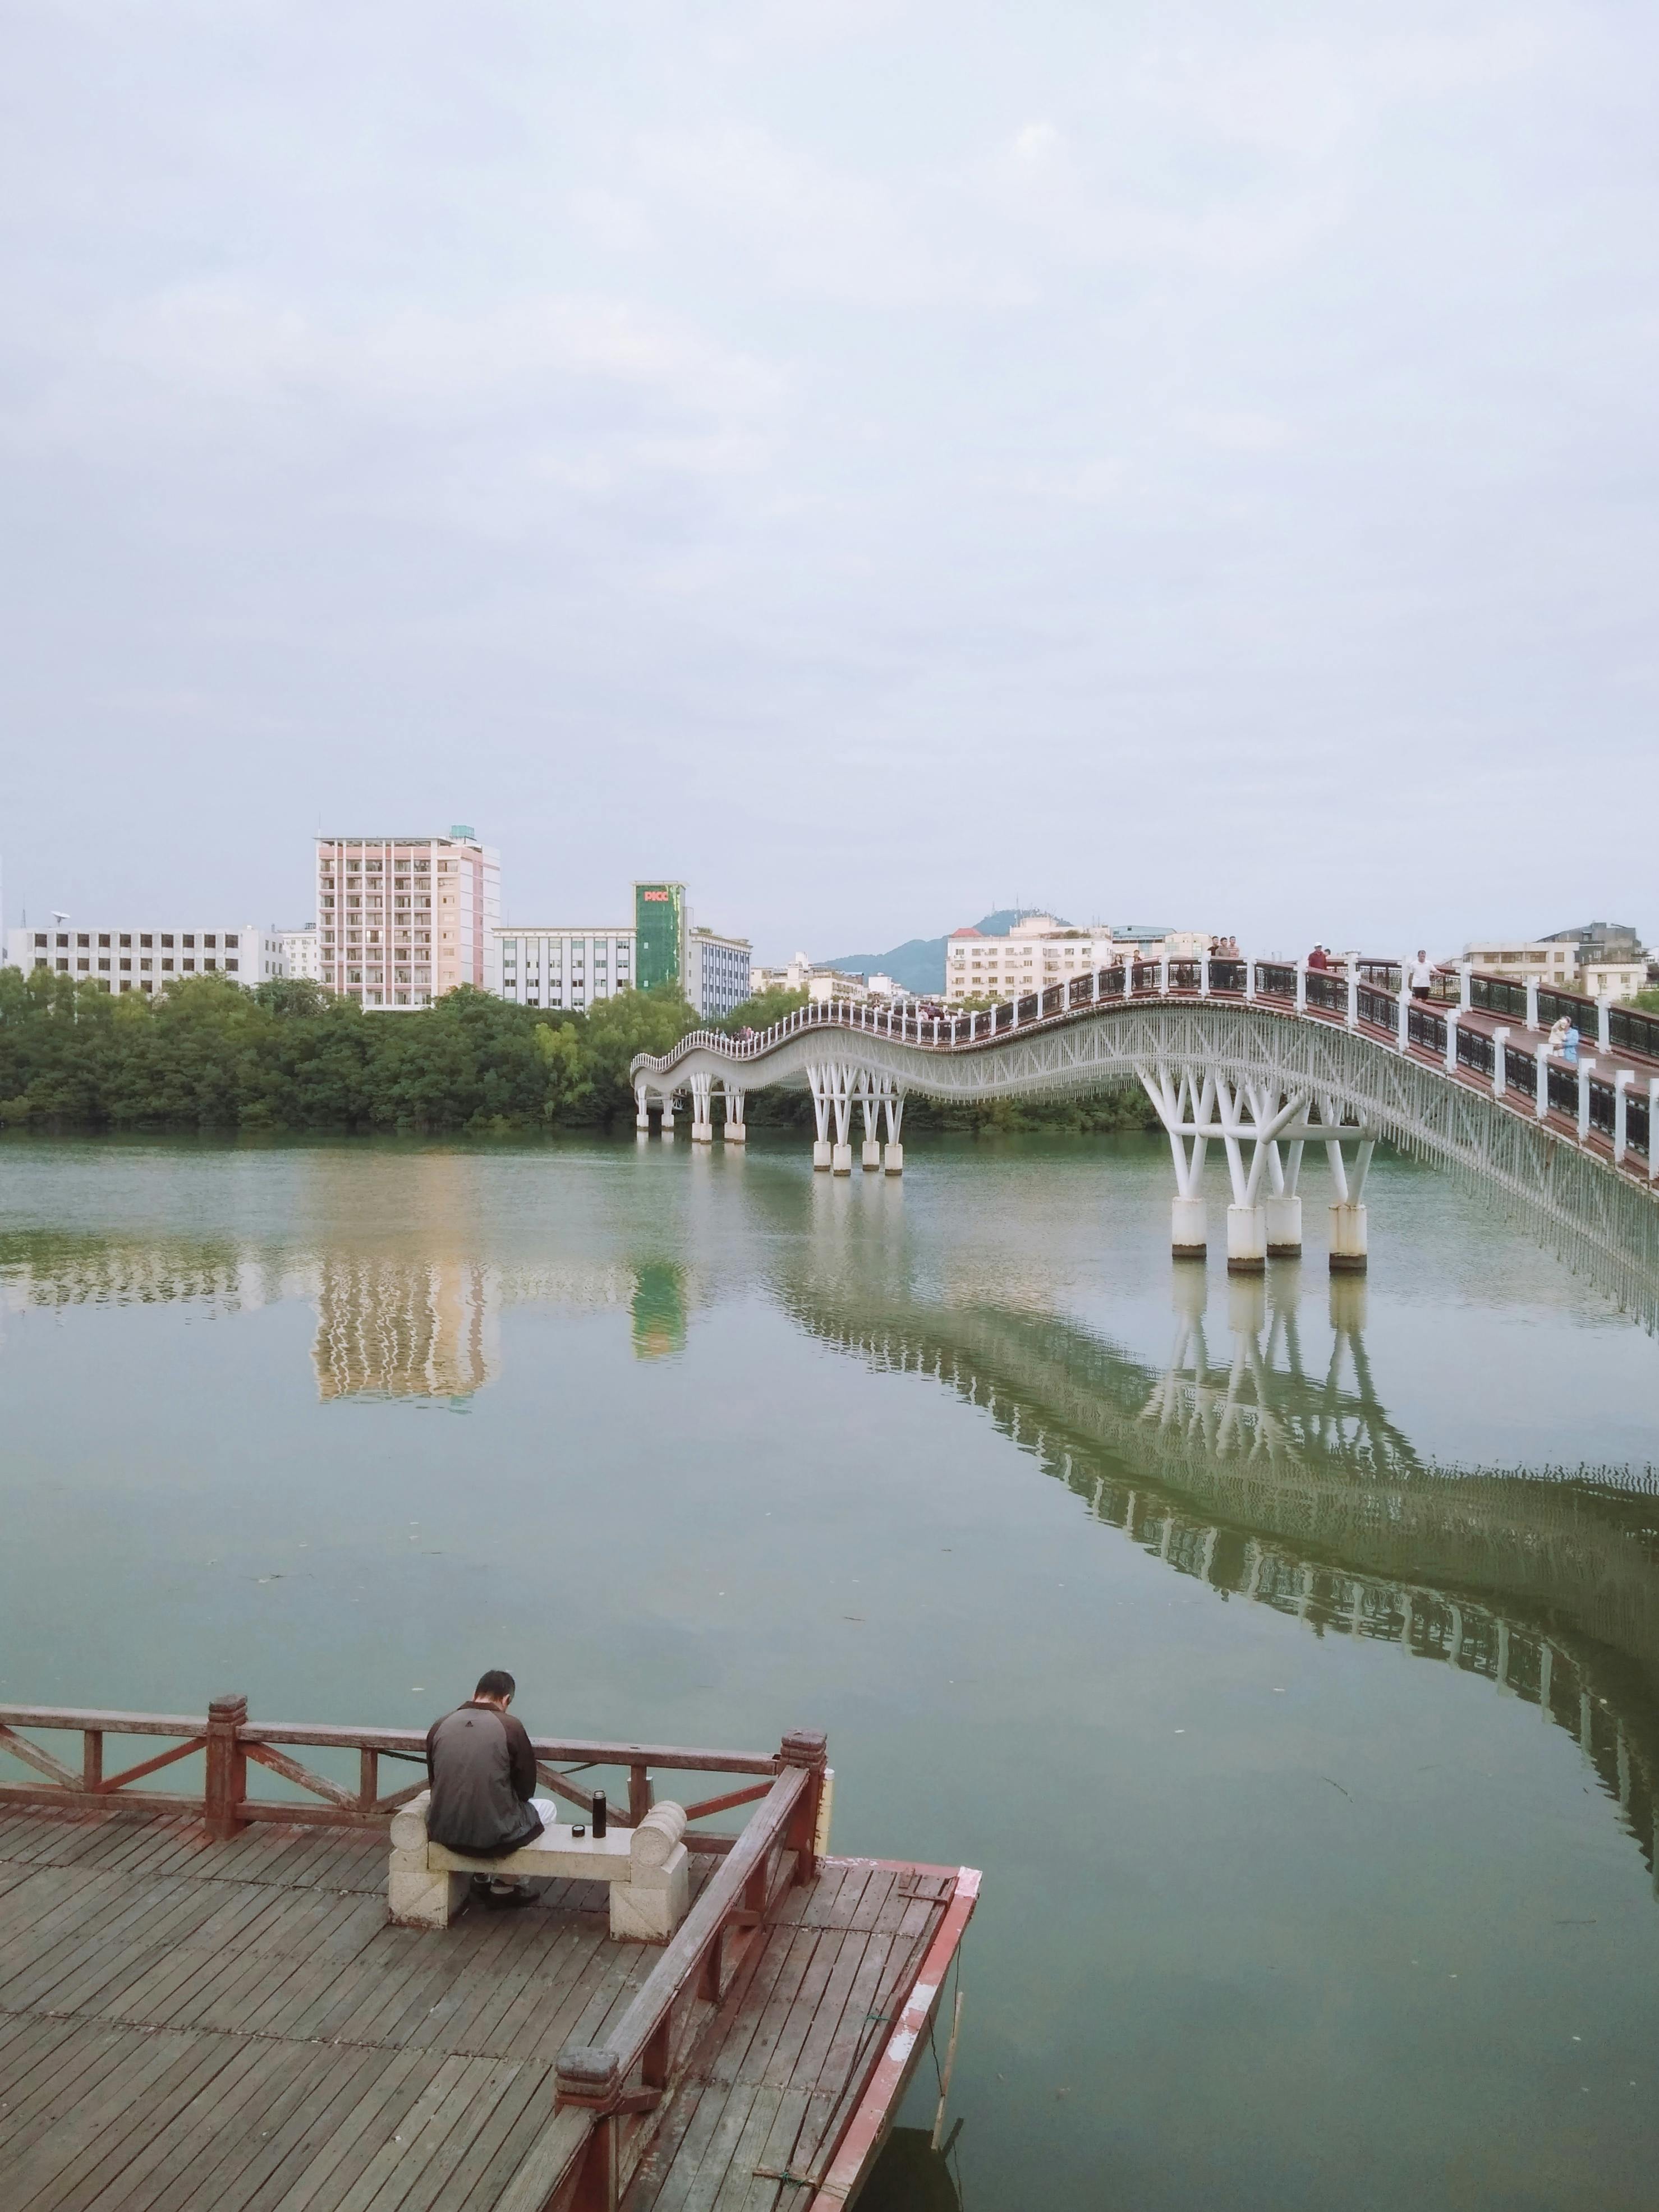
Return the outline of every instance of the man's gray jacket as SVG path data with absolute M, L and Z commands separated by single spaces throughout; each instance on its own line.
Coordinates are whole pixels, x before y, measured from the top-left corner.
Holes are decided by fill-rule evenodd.
M 517 1718 L 484 1703 L 470 1702 L 437 1721 L 427 1734 L 427 1757 L 431 1792 L 426 1822 L 429 1838 L 448 1849 L 473 1856 L 498 1857 L 517 1850 L 543 1831 L 541 1817 L 530 1804 L 537 1783 L 535 1759 L 526 1729 Z

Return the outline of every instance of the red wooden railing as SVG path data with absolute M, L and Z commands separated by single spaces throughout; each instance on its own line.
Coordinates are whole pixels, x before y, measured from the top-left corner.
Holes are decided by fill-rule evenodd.
M 0 1705 L 0 1748 L 46 1779 L 39 1783 L 0 1783 L 0 1804 L 9 1801 L 86 1808 L 103 1802 L 137 1811 L 199 1814 L 221 1838 L 257 1820 L 349 1826 L 380 1824 L 425 1787 L 423 1730 L 249 1721 L 245 1696 L 214 1698 L 200 1717 L 29 1705 Z M 593 1791 L 569 1769 L 621 1768 L 627 1772 L 627 1822 L 635 1825 L 652 1807 L 652 1770 L 766 1778 L 688 1806 L 689 1823 L 764 1798 L 782 1768 L 782 1754 L 532 1736 L 542 1784 L 586 1813 L 592 1810 Z M 143 1779 L 199 1752 L 205 1754 L 204 1784 L 200 1796 L 134 1788 Z M 111 1736 L 174 1738 L 171 1747 L 107 1775 L 105 1771 L 105 1738 Z M 303 1764 L 281 1747 L 357 1753 L 358 1780 L 355 1790 Z M 33 1741 L 24 1731 L 78 1733 L 82 1740 L 79 1772 Z M 250 1796 L 250 1767 L 276 1773 L 307 1796 L 284 1800 Z M 403 1787 L 382 1796 L 380 1767 L 383 1759 L 417 1765 L 422 1772 Z M 731 1836 L 688 1832 L 684 1840 L 693 1851 L 725 1855 L 734 1847 Z

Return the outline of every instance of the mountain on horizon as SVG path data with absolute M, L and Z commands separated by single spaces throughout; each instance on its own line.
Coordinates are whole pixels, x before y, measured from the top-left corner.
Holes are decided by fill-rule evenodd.
M 929 939 L 911 939 L 883 953 L 856 953 L 835 957 L 823 964 L 847 972 L 866 975 L 874 973 L 889 975 L 901 989 L 915 994 L 942 994 L 945 988 L 948 935 Z M 984 936 L 1006 936 L 1015 923 L 1025 915 L 1047 911 L 1041 908 L 997 909 L 975 925 Z

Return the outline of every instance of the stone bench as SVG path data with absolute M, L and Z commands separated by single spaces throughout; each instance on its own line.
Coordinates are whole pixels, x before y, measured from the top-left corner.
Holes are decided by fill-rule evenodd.
M 609 1886 L 611 1934 L 613 1937 L 664 1943 L 684 1919 L 689 1903 L 689 1854 L 682 1838 L 686 1820 L 683 1808 L 669 1801 L 659 1804 L 634 1828 L 611 1825 L 605 1837 L 575 1836 L 568 1824 L 550 1822 L 529 1844 L 501 1858 L 469 1858 L 428 1840 L 426 1824 L 429 1792 L 422 1791 L 392 1819 L 388 1889 L 389 1918 L 397 1924 L 426 1928 L 446 1927 L 465 1902 L 471 1875 L 601 1881 Z

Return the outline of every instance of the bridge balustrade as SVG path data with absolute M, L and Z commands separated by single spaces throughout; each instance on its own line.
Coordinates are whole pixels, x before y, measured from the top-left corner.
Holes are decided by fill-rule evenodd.
M 1649 1101 L 1645 1096 L 1633 1092 L 1626 1098 L 1626 1141 L 1628 1149 L 1645 1158 L 1651 1159 L 1652 1133 Z
M 1116 966 L 1100 972 L 1100 995 L 1102 999 L 1120 999 L 1125 996 L 1129 985 L 1130 970 L 1126 966 Z
M 1618 1006 L 1608 1009 L 1609 1038 L 1611 1045 L 1659 1061 L 1659 1017 L 1630 1006 Z
M 1455 1056 L 1458 1065 L 1490 1079 L 1495 1068 L 1495 1048 L 1490 1034 L 1462 1024 L 1456 1032 Z
M 1443 1016 L 1433 1011 L 1430 1003 L 1413 1000 L 1409 1009 L 1407 1030 L 1409 1044 L 1443 1058 L 1446 1038 L 1446 1023 Z
M 1228 993 L 1242 996 L 1246 991 L 1248 973 L 1247 965 L 1243 960 L 1223 958 L 1208 962 L 1210 988 L 1212 992 Z
M 1506 1046 L 1504 1055 L 1504 1079 L 1507 1089 L 1522 1092 L 1530 1097 L 1534 1095 L 1536 1082 L 1536 1060 L 1534 1052 L 1510 1043 Z
M 1593 1074 L 1589 1080 L 1589 1120 L 1591 1128 L 1600 1132 L 1611 1139 L 1614 1132 L 1615 1113 L 1615 1086 Z
M 1015 1023 L 1020 1023 L 1037 1018 L 1041 1001 L 1041 994 L 1035 994 L 1024 996 L 1018 1000 L 1013 1009 Z
M 1347 1001 L 1346 980 L 1327 970 L 1310 970 L 1306 975 L 1306 1003 L 1321 1010 L 1346 1015 Z
M 1066 1010 L 1066 987 L 1063 983 L 1045 988 L 1041 997 L 1041 1011 L 1045 1017 L 1060 1013 Z
M 1505 1018 L 1525 1020 L 1527 1010 L 1525 985 L 1508 979 L 1477 974 L 1470 978 L 1470 1001 L 1473 1007 Z
M 1357 963 L 1358 972 L 1362 981 L 1396 997 L 1402 985 L 1402 973 L 1400 963 L 1395 962 L 1362 959 Z
M 1195 959 L 1175 959 L 1169 963 L 1170 988 L 1173 990 L 1197 992 L 1200 988 L 1200 963 Z
M 1291 963 L 1261 963 L 1257 964 L 1257 991 L 1259 996 L 1294 1001 L 1296 994 L 1296 967 Z
M 1576 1069 L 1553 1062 L 1548 1065 L 1547 1083 L 1548 1103 L 1551 1109 L 1576 1120 L 1577 1111 L 1578 1080 Z
M 1130 972 L 1132 979 L 1130 988 L 1132 993 L 1142 991 L 1157 991 L 1161 989 L 1162 978 L 1159 963 L 1135 961 Z
M 1375 1026 L 1392 1031 L 1395 1026 L 1397 1017 L 1397 992 L 1389 992 L 1362 981 L 1357 993 L 1357 1009 L 1360 1019 Z

